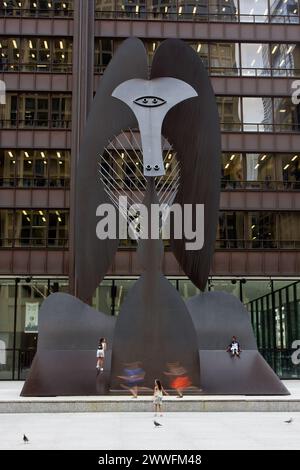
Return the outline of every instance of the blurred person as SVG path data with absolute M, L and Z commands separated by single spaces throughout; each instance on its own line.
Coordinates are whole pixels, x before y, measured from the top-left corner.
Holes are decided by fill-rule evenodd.
M 183 396 L 183 391 L 188 388 L 192 388 L 192 384 L 190 379 L 185 368 L 181 366 L 179 362 L 175 362 L 177 363 L 171 363 L 167 364 L 168 370 L 169 368 L 168 372 L 165 372 L 165 375 L 172 377 L 170 384 L 171 388 L 173 388 L 177 393 L 177 398 L 182 398 Z
M 138 398 L 138 389 L 141 384 L 144 380 L 145 376 L 145 372 L 142 368 L 140 362 L 132 362 L 134 363 L 125 364 L 124 371 L 123 369 L 124 375 L 117 377 L 124 380 L 126 384 L 121 384 L 122 388 L 129 390 L 133 396 L 132 398 Z

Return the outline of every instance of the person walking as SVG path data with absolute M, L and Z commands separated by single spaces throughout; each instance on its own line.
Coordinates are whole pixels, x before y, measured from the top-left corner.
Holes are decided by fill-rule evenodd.
M 168 395 L 168 394 L 164 389 L 161 384 L 160 380 L 156 379 L 155 382 L 153 395 L 153 399 L 155 415 L 156 417 L 159 413 L 161 417 L 162 415 L 162 408 L 163 394 Z

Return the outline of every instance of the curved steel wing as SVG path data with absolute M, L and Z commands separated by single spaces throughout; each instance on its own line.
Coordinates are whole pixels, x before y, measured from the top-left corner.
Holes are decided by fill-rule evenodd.
M 173 238 L 171 230 L 171 247 L 179 263 L 186 274 L 200 289 L 204 290 L 209 273 L 214 247 L 218 217 L 221 171 L 220 164 L 221 142 L 218 112 L 214 93 L 208 75 L 202 62 L 195 51 L 188 45 L 182 41 L 175 39 L 168 39 L 161 44 L 154 55 L 151 72 L 151 79 L 159 77 L 173 77 L 181 80 L 191 85 L 198 92 L 198 97 L 187 100 L 177 105 L 169 111 L 164 120 L 162 132 L 174 149 L 180 162 L 181 170 L 180 185 L 174 203 L 185 204 L 192 204 L 193 222 L 195 222 L 196 204 L 204 204 L 204 247 L 200 250 L 187 251 L 185 244 L 189 241 L 185 235 L 181 240 Z
M 96 235 L 96 209 L 100 204 L 110 202 L 102 183 L 96 176 L 98 172 L 99 157 L 110 140 L 124 129 L 131 127 L 137 127 L 136 117 L 127 105 L 111 96 L 114 89 L 121 83 L 129 79 L 138 78 L 146 79 L 148 74 L 147 56 L 142 42 L 135 38 L 129 38 L 119 47 L 101 79 L 88 119 L 77 165 L 75 223 L 75 262 L 76 296 L 85 302 L 89 302 L 96 288 L 104 277 L 112 262 L 118 245 L 118 240 L 99 240 Z

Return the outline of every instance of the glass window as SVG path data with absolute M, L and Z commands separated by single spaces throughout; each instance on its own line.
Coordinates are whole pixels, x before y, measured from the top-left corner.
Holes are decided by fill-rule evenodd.
M 272 16 L 271 21 L 278 23 L 299 23 L 299 0 L 281 0 L 279 1 L 271 1 L 270 12 Z
M 95 14 L 96 18 L 114 18 L 115 2 L 114 0 L 95 0 Z
M 200 290 L 189 280 L 179 280 L 178 283 L 179 288 L 179 292 L 182 298 L 185 300 L 200 293 Z
M 208 45 L 207 43 L 199 42 L 193 42 L 188 44 L 190 44 L 190 45 L 198 54 L 206 68 L 208 69 L 209 65 L 208 49 Z
M 246 172 L 247 188 L 260 189 L 274 189 L 275 173 L 274 158 L 272 154 L 267 154 L 263 153 L 259 154 L 253 153 L 246 153 Z
M 300 66 L 299 59 L 299 46 L 294 44 L 284 44 L 274 43 L 270 45 L 271 50 L 272 72 L 273 76 L 289 76 L 298 75 Z
M 273 123 L 272 99 L 267 97 L 242 97 L 243 107 L 243 130 L 249 132 L 271 132 L 273 129 L 272 123 Z
M 213 291 L 217 291 L 226 292 L 232 295 L 233 295 L 239 299 L 240 297 L 240 281 L 238 280 L 223 279 L 223 280 L 212 279 L 210 283 L 210 290 Z
M 242 74 L 248 76 L 270 76 L 269 44 L 254 43 L 252 44 L 247 43 L 241 43 L 241 54 Z
M 240 22 L 262 22 L 264 23 L 268 21 L 268 0 L 240 0 Z
M 219 114 L 222 130 L 227 131 L 241 131 L 241 101 L 240 97 L 235 97 L 225 96 L 221 97 L 217 97 L 217 102 Z
M 70 169 L 70 151 L 49 151 L 48 154 L 49 179 L 50 186 L 57 187 L 69 187 Z
M 247 279 L 247 282 L 242 285 L 243 293 L 243 302 L 247 304 L 247 303 L 266 295 L 271 293 L 271 281 L 267 280 L 255 280 Z
M 14 214 L 13 210 L 1 209 L 0 212 L 0 246 L 3 247 L 10 247 L 13 245 L 14 233 Z
M 243 212 L 233 211 L 235 212 L 227 211 L 225 212 L 220 212 L 219 217 L 219 223 L 218 227 L 217 236 L 216 248 L 243 248 L 244 244 L 244 216 Z
M 118 13 L 118 17 L 136 19 L 142 19 L 146 18 L 146 0 L 116 0 L 116 9 Z
M 300 104 L 296 105 L 293 104 L 290 98 L 274 98 L 274 114 L 275 128 L 275 132 L 288 132 L 293 131 L 300 132 Z
M 1 313 L 0 318 L 0 343 L 1 357 L 2 359 L 0 365 L 0 379 L 5 380 L 12 380 L 13 348 L 14 340 L 13 342 L 14 322 L 14 307 L 15 285 L 15 280 L 10 280 L 0 279 L 0 309 Z M 1 220 L 1 211 L 0 212 L 0 222 Z
M 298 213 L 297 214 L 292 212 L 288 212 L 284 213 L 277 213 L 277 228 L 278 238 L 280 241 L 280 248 L 300 248 L 300 217 Z
M 277 154 L 276 157 L 276 171 L 278 180 L 283 182 L 283 183 L 280 189 L 300 189 L 300 174 L 299 159 L 299 155 L 295 154 Z
M 238 5 L 238 0 L 232 0 L 228 2 L 221 1 L 217 0 L 209 0 L 209 6 L 210 20 L 215 21 L 228 21 L 232 22 L 237 21 Z M 207 3 L 206 1 L 202 3 Z
M 251 246 L 253 248 L 277 248 L 276 220 L 276 212 L 248 212 L 248 239 L 252 241 Z
M 135 284 L 136 280 L 129 279 L 131 280 L 115 280 L 114 283 L 115 287 L 113 292 L 114 298 L 114 315 L 119 315 L 123 303 L 129 290 Z
M 210 61 L 210 70 L 212 75 L 238 75 L 238 70 L 240 61 L 239 58 L 239 43 L 224 43 L 210 43 L 209 47 Z
M 15 245 L 16 247 L 21 246 L 30 246 L 31 240 L 31 234 L 32 214 L 32 210 L 19 210 L 15 211 L 14 216 L 14 224 Z
M 60 246 L 65 247 L 69 244 L 67 243 L 68 239 L 68 212 L 64 210 L 51 210 L 48 214 L 49 218 L 48 233 L 48 246 Z
M 164 19 L 177 20 L 177 14 L 182 18 L 184 18 L 185 12 L 185 1 L 181 2 L 180 5 L 181 9 L 177 8 L 177 0 L 149 0 L 147 4 L 148 5 L 148 9 L 151 13 L 151 18 L 156 19 Z
M 114 41 L 110 39 L 106 38 L 101 38 L 103 39 L 96 39 L 95 42 L 95 62 L 96 72 L 100 73 L 104 73 L 105 68 L 109 63 L 113 55 L 113 53 Z
M 243 182 L 244 178 L 243 173 L 243 159 L 241 154 L 233 153 L 222 153 L 222 176 L 221 185 L 222 189 L 237 189 L 243 187 Z
M 16 162 L 15 151 L 9 151 L 0 149 L 0 187 L 6 187 L 15 186 L 16 166 Z

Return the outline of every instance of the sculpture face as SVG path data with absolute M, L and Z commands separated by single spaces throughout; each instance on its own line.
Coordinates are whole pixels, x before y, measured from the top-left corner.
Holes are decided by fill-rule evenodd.
M 133 79 L 124 82 L 113 90 L 112 96 L 119 99 L 128 105 L 133 111 L 138 122 L 141 136 L 143 155 L 143 171 L 145 176 L 160 176 L 165 174 L 165 170 L 162 156 L 161 135 L 163 121 L 169 110 L 179 103 L 187 99 L 199 96 L 193 87 L 181 80 L 169 77 L 164 77 L 151 80 Z

